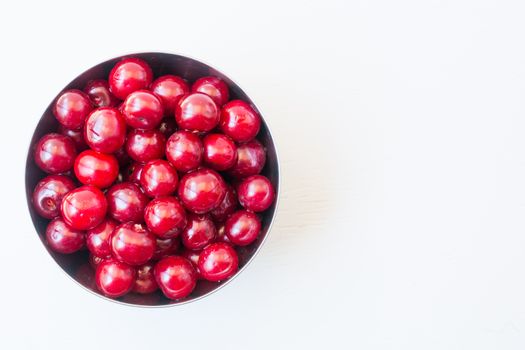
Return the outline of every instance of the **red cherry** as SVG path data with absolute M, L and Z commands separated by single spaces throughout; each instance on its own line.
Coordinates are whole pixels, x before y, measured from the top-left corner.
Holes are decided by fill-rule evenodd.
M 195 169 L 200 165 L 203 155 L 203 146 L 199 137 L 191 132 L 185 131 L 177 131 L 170 136 L 166 144 L 166 156 L 170 163 L 178 170 L 184 172 Z
M 217 231 L 216 242 L 232 243 L 231 242 L 225 232 L 225 223 L 221 223 L 217 228 Z
M 142 170 L 140 182 L 143 189 L 148 196 L 153 197 L 168 196 L 176 191 L 178 180 L 178 176 L 176 171 L 166 160 L 154 160 L 145 164 Z
M 202 278 L 198 269 L 198 261 L 201 251 L 189 250 L 185 250 L 181 252 L 181 256 L 187 259 L 191 262 L 193 267 L 195 270 L 197 275 L 197 279 L 202 279 Z
M 66 136 L 70 137 L 73 141 L 76 147 L 77 152 L 81 152 L 83 150 L 87 149 L 88 147 L 84 139 L 84 133 L 82 129 L 78 130 L 74 130 L 65 128 L 63 125 L 59 125 L 59 127 L 58 132 L 63 135 Z
M 191 211 L 198 214 L 202 214 L 214 209 L 215 208 L 220 205 L 226 193 L 226 186 L 220 175 L 214 171 L 209 169 L 200 169 L 187 174 L 181 179 L 178 191 L 179 197 L 185 207 Z
M 165 110 L 166 115 L 170 114 L 171 115 L 175 109 L 176 106 L 181 97 L 189 92 L 189 88 L 185 80 L 177 76 L 171 75 L 165 75 L 156 79 L 151 85 L 150 90 L 160 98 L 164 104 Z
M 240 204 L 247 209 L 256 212 L 261 212 L 269 208 L 275 200 L 275 192 L 272 184 L 269 179 L 261 175 L 253 175 L 243 180 L 239 185 L 237 191 Z
M 117 106 L 120 102 L 110 91 L 108 82 L 105 80 L 93 80 L 88 82 L 84 89 L 84 91 L 89 97 L 95 107 L 113 107 Z
M 109 83 L 111 93 L 119 99 L 123 100 L 131 93 L 138 90 L 147 88 L 151 83 L 153 76 L 152 70 L 146 62 L 138 58 L 126 58 L 117 63 L 110 72 L 108 81 Z
M 124 179 L 126 181 L 132 182 L 140 185 L 140 178 L 142 170 L 144 164 L 138 163 L 133 163 L 127 168 L 126 173 Z
M 197 80 L 192 86 L 192 92 L 200 92 L 205 94 L 211 97 L 218 106 L 221 106 L 226 103 L 229 99 L 229 93 L 227 84 L 224 81 L 217 77 L 211 76 L 203 77 Z
M 150 231 L 161 238 L 168 238 L 173 237 L 179 234 L 186 224 L 186 214 L 184 208 L 175 197 L 164 197 L 152 200 L 146 207 L 144 211 L 144 219 Z
M 36 186 L 33 193 L 32 200 L 33 205 L 37 213 L 41 216 L 48 219 L 52 219 L 60 215 L 60 207 L 63 197 L 70 191 L 76 187 L 73 181 L 69 177 L 61 175 L 50 175 L 41 180 Z
M 210 211 L 212 218 L 217 222 L 224 222 L 228 217 L 230 215 L 234 212 L 238 205 L 237 196 L 235 190 L 230 185 L 226 185 L 226 194 L 224 198 L 220 204 L 214 209 Z
M 96 270 L 97 266 L 102 262 L 108 259 L 104 258 L 101 258 L 95 255 L 91 254 L 90 254 L 88 258 L 89 262 L 89 263 L 94 270 Z
M 56 218 L 49 223 L 46 229 L 46 239 L 49 246 L 53 251 L 64 254 L 70 254 L 79 251 L 84 246 L 85 240 L 85 233 L 79 230 L 77 230 L 69 226 L 60 218 Z
M 127 124 L 132 128 L 143 129 L 153 129 L 159 125 L 163 117 L 163 112 L 164 114 L 162 103 L 158 97 L 149 91 L 143 90 L 139 90 L 128 95 L 121 108 L 123 114 Z
M 216 230 L 215 226 L 209 216 L 204 215 L 202 216 L 190 215 L 188 218 L 188 222 L 181 235 L 183 245 L 187 248 L 193 250 L 199 250 L 203 248 L 214 240 L 216 236 Z
M 126 150 L 130 157 L 137 162 L 144 163 L 156 159 L 163 158 L 166 140 L 164 136 L 160 131 L 154 130 L 133 130 L 128 135 L 126 143 Z
M 158 238 L 156 240 L 156 249 L 152 259 L 155 260 L 159 260 L 167 256 L 171 255 L 175 255 L 179 249 L 180 245 L 180 241 L 177 237 L 164 239 Z
M 116 298 L 127 294 L 133 287 L 136 275 L 136 270 L 132 267 L 124 263 L 111 259 L 109 259 L 102 262 L 97 266 L 96 273 L 96 284 L 98 289 L 105 295 L 109 297 Z
M 115 228 L 111 240 L 112 251 L 115 258 L 127 264 L 136 266 L 144 264 L 152 258 L 156 248 L 156 243 L 155 236 L 146 229 L 144 225 L 130 222 L 119 225 Z
M 258 174 L 261 172 L 264 167 L 266 160 L 266 152 L 262 144 L 258 140 L 253 140 L 247 143 L 239 145 L 237 149 L 237 160 L 234 166 L 229 171 L 230 175 L 240 178 Z
M 258 216 L 254 213 L 243 210 L 239 210 L 230 216 L 225 224 L 225 233 L 232 243 L 241 246 L 247 245 L 253 242 L 258 236 L 261 230 L 261 222 Z
M 88 96 L 80 90 L 69 90 L 62 93 L 55 102 L 53 109 L 53 113 L 60 124 L 69 129 L 81 129 L 86 118 L 93 108 L 92 104 Z
M 192 292 L 195 287 L 197 278 L 197 274 L 190 261 L 180 256 L 171 256 L 164 258 L 157 263 L 154 269 L 155 278 L 160 288 L 166 297 L 174 300 L 181 299 L 188 296 Z
M 95 110 L 87 117 L 84 129 L 84 137 L 87 144 L 95 151 L 105 153 L 112 153 L 117 151 L 124 145 L 126 134 L 126 123 L 120 112 L 115 108 L 104 107 Z
M 215 282 L 227 279 L 234 275 L 238 269 L 238 258 L 237 254 L 230 244 L 220 242 L 218 243 L 212 243 L 202 250 L 198 262 L 199 272 L 204 279 Z
M 175 121 L 173 117 L 167 117 L 163 119 L 159 125 L 158 130 L 167 138 L 168 138 L 177 130 L 177 126 Z
M 175 109 L 175 118 L 179 127 L 192 131 L 207 132 L 213 129 L 219 122 L 219 110 L 212 98 L 207 95 L 200 93 L 192 93 L 185 96 L 180 99 Z
M 100 153 L 90 150 L 86 150 L 79 154 L 75 160 L 74 171 L 77 178 L 80 182 L 86 185 L 92 185 L 101 188 L 105 188 L 111 185 L 117 178 L 119 170 L 118 160 L 112 155 Z
M 153 270 L 153 265 L 150 263 L 141 266 L 137 268 L 137 274 L 134 286 L 132 290 L 133 292 L 141 294 L 147 294 L 155 292 L 158 288 L 154 275 Z
M 86 242 L 87 247 L 90 252 L 95 256 L 101 258 L 108 258 L 111 254 L 111 244 L 110 242 L 112 234 L 117 225 L 116 221 L 109 219 L 107 219 L 92 229 L 87 231 Z
M 35 146 L 34 155 L 34 159 L 37 166 L 47 173 L 54 174 L 66 172 L 72 168 L 76 155 L 76 149 L 75 144 L 71 138 L 55 133 L 52 133 L 45 135 L 39 140 Z
M 224 105 L 221 111 L 219 127 L 223 132 L 237 142 L 246 142 L 251 140 L 258 134 L 261 124 L 261 119 L 258 113 L 246 102 L 239 100 L 235 100 Z
M 64 220 L 69 226 L 79 230 L 87 230 L 93 228 L 102 222 L 106 214 L 107 208 L 107 203 L 104 194 L 97 188 L 93 186 L 81 186 L 71 191 L 64 196 L 61 205 L 61 213 Z
M 139 223 L 143 221 L 143 212 L 149 200 L 149 199 L 136 184 L 129 182 L 125 182 L 114 185 L 108 190 L 106 194 L 108 205 L 108 212 L 111 217 L 120 222 L 132 222 Z
M 204 160 L 207 165 L 213 169 L 221 171 L 231 168 L 236 162 L 237 152 L 237 148 L 234 142 L 228 136 L 220 134 L 209 134 L 203 138 L 204 154 Z

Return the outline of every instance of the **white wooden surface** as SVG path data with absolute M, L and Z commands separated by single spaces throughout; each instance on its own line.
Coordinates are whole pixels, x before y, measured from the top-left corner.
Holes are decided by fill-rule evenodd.
M 266 349 L 295 348 L 400 349 L 522 349 L 525 345 L 525 96 L 524 4 L 519 1 L 382 1 L 250 2 L 240 1 L 134 2 L 93 1 L 58 6 L 48 2 L 0 4 L 1 74 L 0 80 L 2 185 L 0 251 L 0 347 L 4 349 L 172 349 L 191 348 Z M 23 184 L 25 152 L 34 125 L 53 96 L 79 72 L 111 56 L 146 50 L 182 53 L 205 60 L 231 76 L 256 100 L 273 130 L 280 153 L 283 174 L 281 206 L 271 237 L 253 264 L 227 288 L 199 302 L 175 308 L 149 310 L 114 305 L 85 292 L 64 276 L 50 259 L 35 236 L 26 211 Z

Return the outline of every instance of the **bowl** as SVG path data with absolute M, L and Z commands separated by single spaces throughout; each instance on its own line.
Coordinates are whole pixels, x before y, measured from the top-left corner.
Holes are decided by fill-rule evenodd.
M 65 86 L 63 90 L 76 88 L 81 90 L 90 80 L 99 79 L 106 79 L 112 67 L 120 60 L 127 57 L 138 57 L 148 62 L 152 68 L 155 77 L 166 74 L 174 74 L 182 77 L 191 83 L 200 77 L 210 75 L 220 77 L 228 84 L 230 91 L 230 99 L 241 99 L 249 103 L 258 111 L 262 118 L 262 125 L 257 138 L 267 149 L 267 159 L 262 174 L 268 177 L 275 187 L 276 199 L 272 206 L 262 214 L 262 229 L 258 239 L 247 247 L 236 247 L 239 257 L 239 270 L 234 276 L 227 280 L 218 283 L 200 280 L 191 295 L 181 300 L 172 300 L 164 297 L 160 291 L 146 295 L 130 293 L 118 299 L 111 299 L 106 297 L 98 291 L 95 284 L 94 271 L 88 263 L 88 251 L 84 250 L 70 255 L 59 254 L 48 248 L 45 238 L 45 230 L 49 220 L 40 217 L 34 209 L 31 202 L 32 192 L 36 185 L 46 174 L 38 168 L 33 160 L 33 150 L 35 145 L 42 136 L 58 129 L 58 123 L 52 113 L 52 103 L 57 98 L 61 91 L 56 96 L 44 112 L 35 129 L 29 147 L 26 163 L 25 182 L 27 203 L 31 219 L 34 225 L 37 235 L 49 254 L 63 271 L 86 290 L 107 300 L 127 305 L 149 307 L 164 307 L 183 304 L 201 299 L 220 289 L 241 273 L 254 258 L 261 248 L 269 233 L 276 211 L 279 195 L 279 163 L 276 148 L 269 128 L 264 120 L 264 116 L 254 103 L 240 87 L 227 76 L 214 68 L 195 59 L 180 55 L 156 52 L 146 52 L 116 57 L 101 63 L 85 71 Z

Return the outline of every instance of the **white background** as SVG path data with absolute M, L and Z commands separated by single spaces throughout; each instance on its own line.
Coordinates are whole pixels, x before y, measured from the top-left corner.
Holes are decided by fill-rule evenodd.
M 51 1 L 8 3 L 0 7 L 0 121 L 0 146 L 2 198 L 0 205 L 0 349 L 183 349 L 192 348 L 257 349 L 301 348 L 360 349 L 519 349 L 525 348 L 525 9 L 522 1 L 265 1 L 258 2 L 238 1 L 133 2 L 85 1 L 54 6 Z M 254 98 L 272 128 L 280 153 L 283 179 L 281 205 L 272 234 L 254 263 L 230 285 L 202 301 L 174 308 L 144 309 L 117 305 L 91 295 L 64 276 L 37 240 L 26 209 L 23 180 L 26 149 L 36 122 L 57 92 L 80 72 L 108 58 L 127 53 L 152 50 L 179 53 L 202 59 L 232 77 Z

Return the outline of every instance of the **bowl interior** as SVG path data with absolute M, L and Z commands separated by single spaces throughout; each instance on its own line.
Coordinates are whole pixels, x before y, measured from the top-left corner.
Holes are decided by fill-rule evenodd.
M 45 230 L 49 221 L 39 216 L 34 209 L 31 203 L 31 198 L 33 190 L 39 180 L 47 175 L 34 164 L 32 155 L 35 143 L 44 135 L 57 130 L 58 124 L 52 113 L 52 104 L 53 100 L 43 114 L 34 132 L 27 157 L 25 182 L 27 202 L 31 218 L 40 239 L 49 253 L 57 263 L 69 276 L 87 289 L 101 296 L 95 286 L 94 273 L 88 262 L 88 251 L 82 251 L 68 256 L 51 251 L 45 242 Z M 185 78 L 189 83 L 193 83 L 197 78 L 208 75 L 218 76 L 228 83 L 232 99 L 241 99 L 251 103 L 253 107 L 257 108 L 248 96 L 243 92 L 241 88 L 225 75 L 209 66 L 193 59 L 178 55 L 162 53 L 141 53 L 115 58 L 97 65 L 81 74 L 63 89 L 81 89 L 92 79 L 106 79 L 113 65 L 124 57 L 140 57 L 150 64 L 156 77 L 167 74 L 173 74 Z M 142 295 L 131 293 L 116 300 L 126 304 L 145 306 L 165 306 L 183 303 L 201 298 L 213 292 L 230 280 L 217 283 L 199 281 L 195 290 L 189 297 L 182 300 L 174 301 L 166 298 L 159 292 L 148 295 Z M 276 188 L 276 192 L 278 196 L 279 175 L 276 150 L 269 130 L 263 118 L 261 129 L 257 139 L 263 143 L 267 150 L 267 158 L 265 167 L 262 173 L 270 179 Z M 249 246 L 238 248 L 240 267 L 238 274 L 254 256 L 265 239 L 274 216 L 275 208 L 278 198 L 275 202 L 267 211 L 262 214 L 262 230 L 257 240 Z

